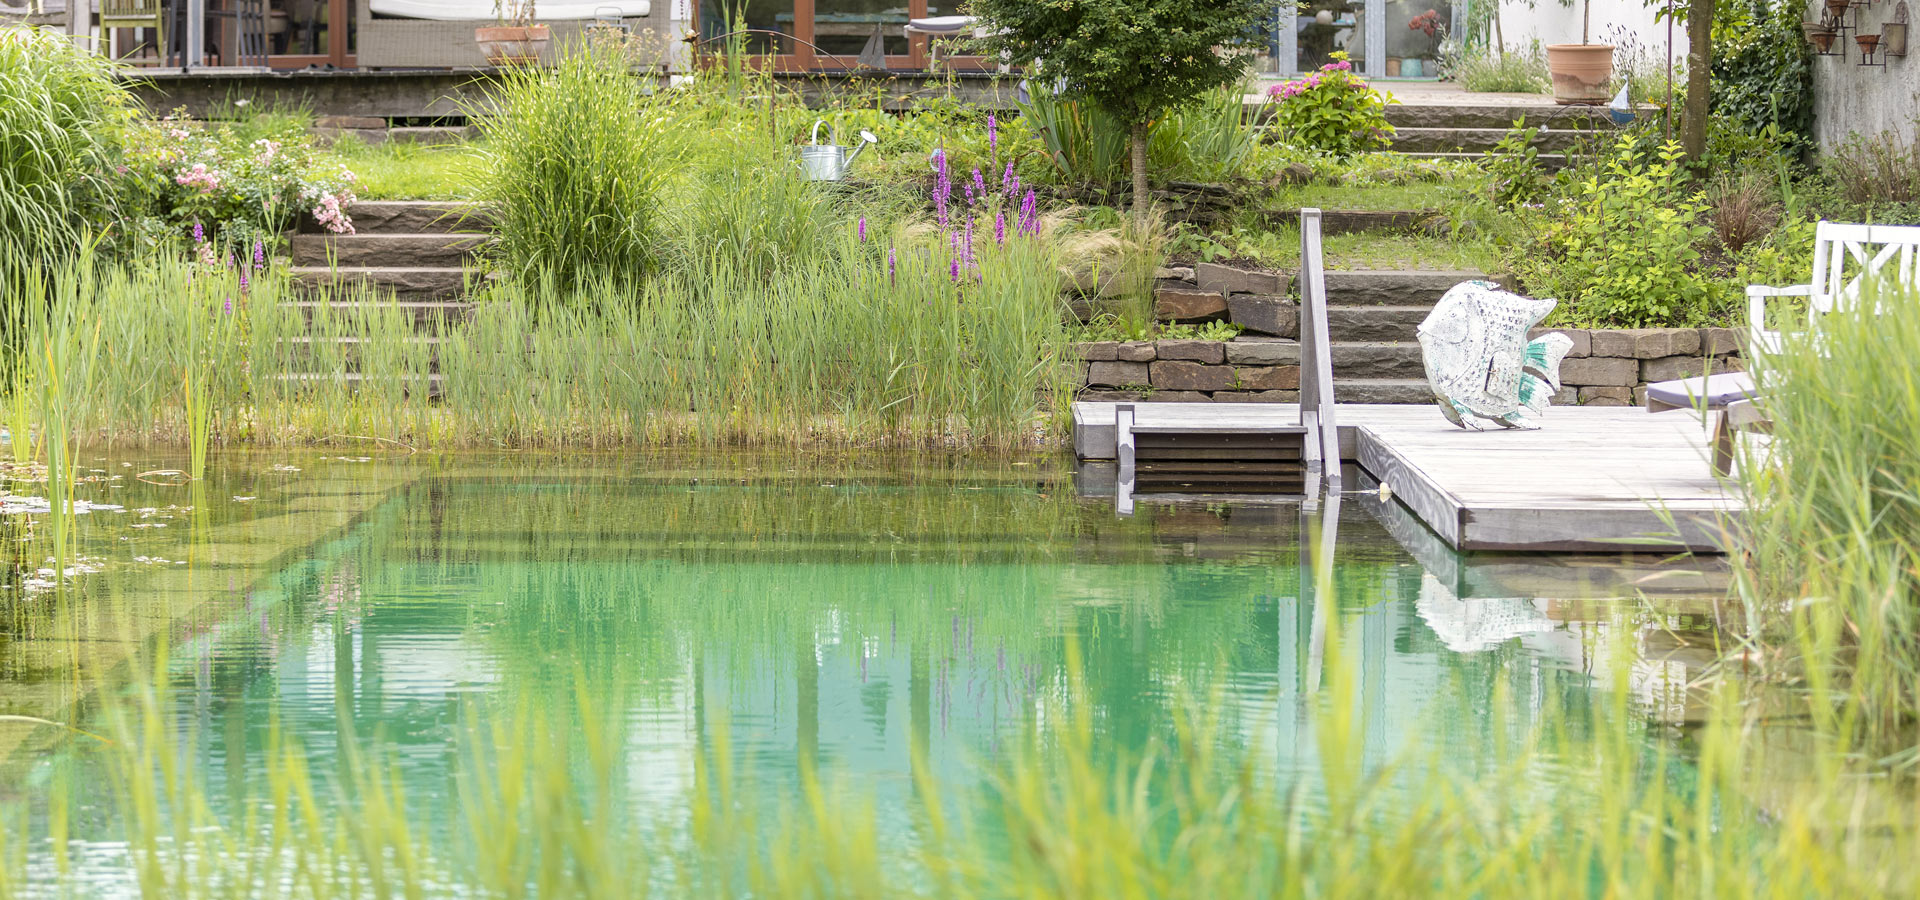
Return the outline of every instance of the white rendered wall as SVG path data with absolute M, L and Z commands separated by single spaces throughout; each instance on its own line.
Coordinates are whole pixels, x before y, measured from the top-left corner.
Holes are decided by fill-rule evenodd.
M 1578 0 L 1571 6 L 1562 5 L 1556 0 L 1539 0 L 1532 6 L 1516 2 L 1501 2 L 1499 16 L 1506 47 L 1524 49 L 1536 40 L 1541 44 L 1581 43 L 1583 4 Z M 1654 21 L 1659 8 L 1648 6 L 1640 0 L 1591 0 L 1590 22 L 1592 42 L 1627 46 L 1630 40 L 1643 52 L 1664 56 L 1667 37 L 1666 23 Z M 1686 43 L 1683 25 L 1677 25 L 1674 34 L 1675 59 L 1684 58 Z

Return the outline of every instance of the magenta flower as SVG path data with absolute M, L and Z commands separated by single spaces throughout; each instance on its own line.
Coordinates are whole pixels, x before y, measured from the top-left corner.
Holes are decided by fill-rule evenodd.
M 238 270 L 238 283 L 239 289 L 244 295 L 249 289 L 249 281 L 246 268 L 241 266 Z
M 1001 175 L 1001 186 L 1003 190 L 1011 183 L 1017 183 L 1017 177 L 1014 173 L 1014 168 L 1013 163 L 1009 161 Z
M 264 249 L 261 241 L 256 240 L 253 245 L 253 263 L 256 270 L 264 268 Z
M 196 220 L 193 225 L 192 233 L 193 241 L 197 244 L 205 242 L 205 233 L 202 223 Z
M 980 169 L 976 167 L 972 173 L 972 185 L 975 194 L 984 200 L 987 194 L 985 183 Z
M 1005 241 L 1005 233 L 1006 219 L 1004 210 L 996 212 L 994 236 L 996 245 L 1003 245 Z
M 890 246 L 887 257 L 888 271 L 890 283 L 894 281 L 896 272 L 896 249 Z
M 233 311 L 233 302 L 232 298 L 226 298 L 223 302 L 223 314 L 231 314 Z
M 959 279 L 960 271 L 960 260 L 956 257 L 950 261 L 950 281 L 957 283 Z
M 963 254 L 962 258 L 971 266 L 975 260 L 974 245 L 974 232 L 972 219 L 970 216 L 965 223 L 964 233 Z
M 865 243 L 867 239 L 867 226 L 865 217 L 861 216 L 858 220 L 857 228 L 858 238 L 861 243 Z
M 991 157 L 997 158 L 997 117 L 995 113 L 989 112 L 987 117 L 988 135 Z

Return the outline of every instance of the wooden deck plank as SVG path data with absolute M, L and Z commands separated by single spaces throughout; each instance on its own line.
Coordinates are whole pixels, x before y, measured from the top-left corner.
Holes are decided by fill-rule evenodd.
M 1555 408 L 1546 413 L 1541 430 L 1472 432 L 1452 426 L 1431 406 L 1340 405 L 1336 411 L 1348 457 L 1389 486 L 1401 502 L 1450 546 L 1465 550 L 1583 552 L 1631 549 L 1718 552 L 1723 540 L 1721 518 L 1740 514 L 1740 502 L 1712 473 L 1705 429 L 1697 417 L 1683 412 L 1651 414 L 1636 408 Z M 1293 404 L 1155 403 L 1136 406 L 1138 422 L 1160 429 L 1268 426 L 1298 421 Z M 1101 458 L 1101 423 L 1111 446 L 1112 404 L 1076 403 L 1076 447 L 1086 458 Z

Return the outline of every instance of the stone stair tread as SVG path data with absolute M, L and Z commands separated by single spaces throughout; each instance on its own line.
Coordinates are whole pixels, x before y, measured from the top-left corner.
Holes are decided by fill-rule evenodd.
M 357 234 L 402 233 L 445 233 L 459 231 L 482 232 L 492 224 L 491 212 L 486 205 L 464 201 L 413 200 L 360 200 L 347 209 L 348 216 L 353 220 Z M 307 234 L 324 234 L 319 225 L 303 216 L 300 231 Z
M 1335 376 L 1334 390 L 1336 402 L 1345 403 L 1372 403 L 1423 404 L 1433 402 L 1433 394 L 1427 381 L 1423 378 L 1343 378 Z

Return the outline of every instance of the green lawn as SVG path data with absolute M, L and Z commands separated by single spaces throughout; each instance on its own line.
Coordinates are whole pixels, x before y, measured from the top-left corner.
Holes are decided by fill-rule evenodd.
M 478 154 L 476 145 L 469 143 L 430 146 L 406 143 L 388 143 L 370 147 L 356 140 L 343 139 L 333 148 L 345 165 L 356 174 L 359 186 L 356 192 L 361 199 L 376 200 L 422 199 L 441 200 L 470 199 L 473 195 Z

